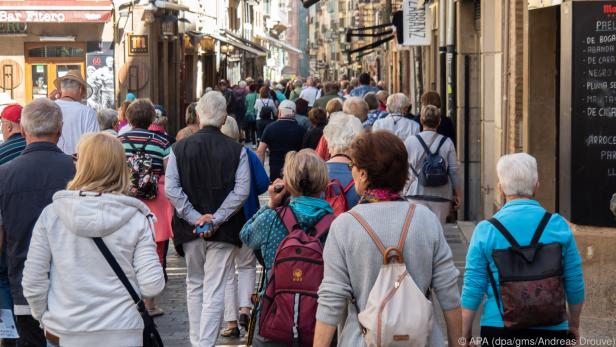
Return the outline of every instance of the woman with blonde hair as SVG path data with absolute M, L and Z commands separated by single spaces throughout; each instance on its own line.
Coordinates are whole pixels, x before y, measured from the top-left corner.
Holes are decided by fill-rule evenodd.
M 304 149 L 298 152 L 292 151 L 286 155 L 283 173 L 283 179 L 276 179 L 269 188 L 269 203 L 259 210 L 244 226 L 240 234 L 240 238 L 245 245 L 259 252 L 263 258 L 263 264 L 266 270 L 266 279 L 270 278 L 276 252 L 281 242 L 290 232 L 283 221 L 285 214 L 290 213 L 294 215 L 300 228 L 305 231 L 310 230 L 326 216 L 333 213 L 330 203 L 320 198 L 327 187 L 328 173 L 324 162 L 310 149 Z M 285 344 L 275 343 L 260 336 L 257 329 L 253 342 L 253 346 L 284 346 Z M 262 297 L 264 293 L 259 293 Z
M 199 124 L 199 119 L 196 113 L 196 107 L 197 103 L 193 102 L 187 107 L 185 115 L 186 126 L 179 131 L 176 136 L 176 140 L 178 141 L 191 135 L 195 133 L 200 129 Z
M 47 338 L 52 346 L 77 346 L 100 345 L 101 341 L 110 346 L 142 346 L 144 322 L 131 296 L 95 243 L 95 238 L 99 238 L 108 248 L 136 291 L 142 297 L 153 297 L 163 290 L 165 283 L 162 269 L 158 260 L 151 225 L 150 212 L 146 205 L 137 199 L 126 196 L 130 182 L 122 145 L 116 138 L 104 133 L 86 134 L 78 144 L 77 174 L 65 190 L 56 193 L 51 204 L 44 209 L 34 228 L 23 275 L 23 290 L 34 316 L 45 328 Z

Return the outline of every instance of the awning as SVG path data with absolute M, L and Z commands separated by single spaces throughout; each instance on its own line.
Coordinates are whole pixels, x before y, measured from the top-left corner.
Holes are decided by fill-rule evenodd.
M 0 23 L 90 23 L 103 23 L 109 21 L 112 16 L 113 5 L 111 0 L 28 0 L 12 1 L 0 1 Z
M 305 53 L 301 50 L 291 45 L 279 40 L 272 37 L 266 34 L 261 33 L 257 33 L 257 37 L 258 36 L 269 41 L 275 45 L 293 53 L 300 54 Z
M 261 57 L 268 55 L 266 51 L 262 51 L 256 48 L 251 47 L 237 40 L 227 36 L 223 36 L 215 33 L 205 34 L 211 37 L 222 42 L 233 45 L 233 46 Z

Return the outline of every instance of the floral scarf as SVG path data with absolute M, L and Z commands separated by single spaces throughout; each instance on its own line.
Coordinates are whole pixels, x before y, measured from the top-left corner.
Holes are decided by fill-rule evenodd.
M 402 201 L 404 200 L 399 193 L 393 191 L 388 189 L 369 189 L 364 192 L 358 203 L 361 204 L 380 202 L 391 201 Z

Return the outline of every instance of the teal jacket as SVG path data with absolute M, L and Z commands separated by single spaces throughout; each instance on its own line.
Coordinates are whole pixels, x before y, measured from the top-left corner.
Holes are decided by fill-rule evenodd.
M 487 221 L 482 221 L 475 229 L 471 238 L 466 261 L 466 268 L 462 293 L 462 308 L 477 311 L 484 297 L 487 297 L 481 319 L 480 325 L 490 327 L 504 327 L 503 321 L 496 302 L 495 297 L 489 282 L 487 270 L 488 264 L 493 273 L 498 286 L 498 272 L 492 257 L 493 250 L 507 248 L 511 246 L 495 227 Z M 568 304 L 578 304 L 584 301 L 584 283 L 581 260 L 572 231 L 564 218 L 557 214 L 553 214 L 544 231 L 539 241 L 543 243 L 559 242 L 562 246 L 564 288 Z M 536 200 L 514 200 L 506 204 L 494 217 L 498 219 L 513 236 L 520 245 L 524 246 L 530 244 L 533 235 L 546 210 Z M 539 328 L 549 330 L 568 330 L 568 322 L 566 321 L 558 325 Z

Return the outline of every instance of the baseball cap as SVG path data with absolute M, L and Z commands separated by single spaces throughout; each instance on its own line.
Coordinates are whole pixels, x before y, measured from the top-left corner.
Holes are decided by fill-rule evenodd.
M 23 109 L 21 105 L 17 104 L 13 104 L 5 107 L 0 114 L 0 118 L 9 120 L 10 121 L 14 123 L 20 123 L 21 116 L 22 110 Z
M 279 106 L 279 109 L 284 109 L 292 111 L 292 112 L 296 112 L 296 106 L 294 102 L 289 100 L 285 100 L 281 102 Z

